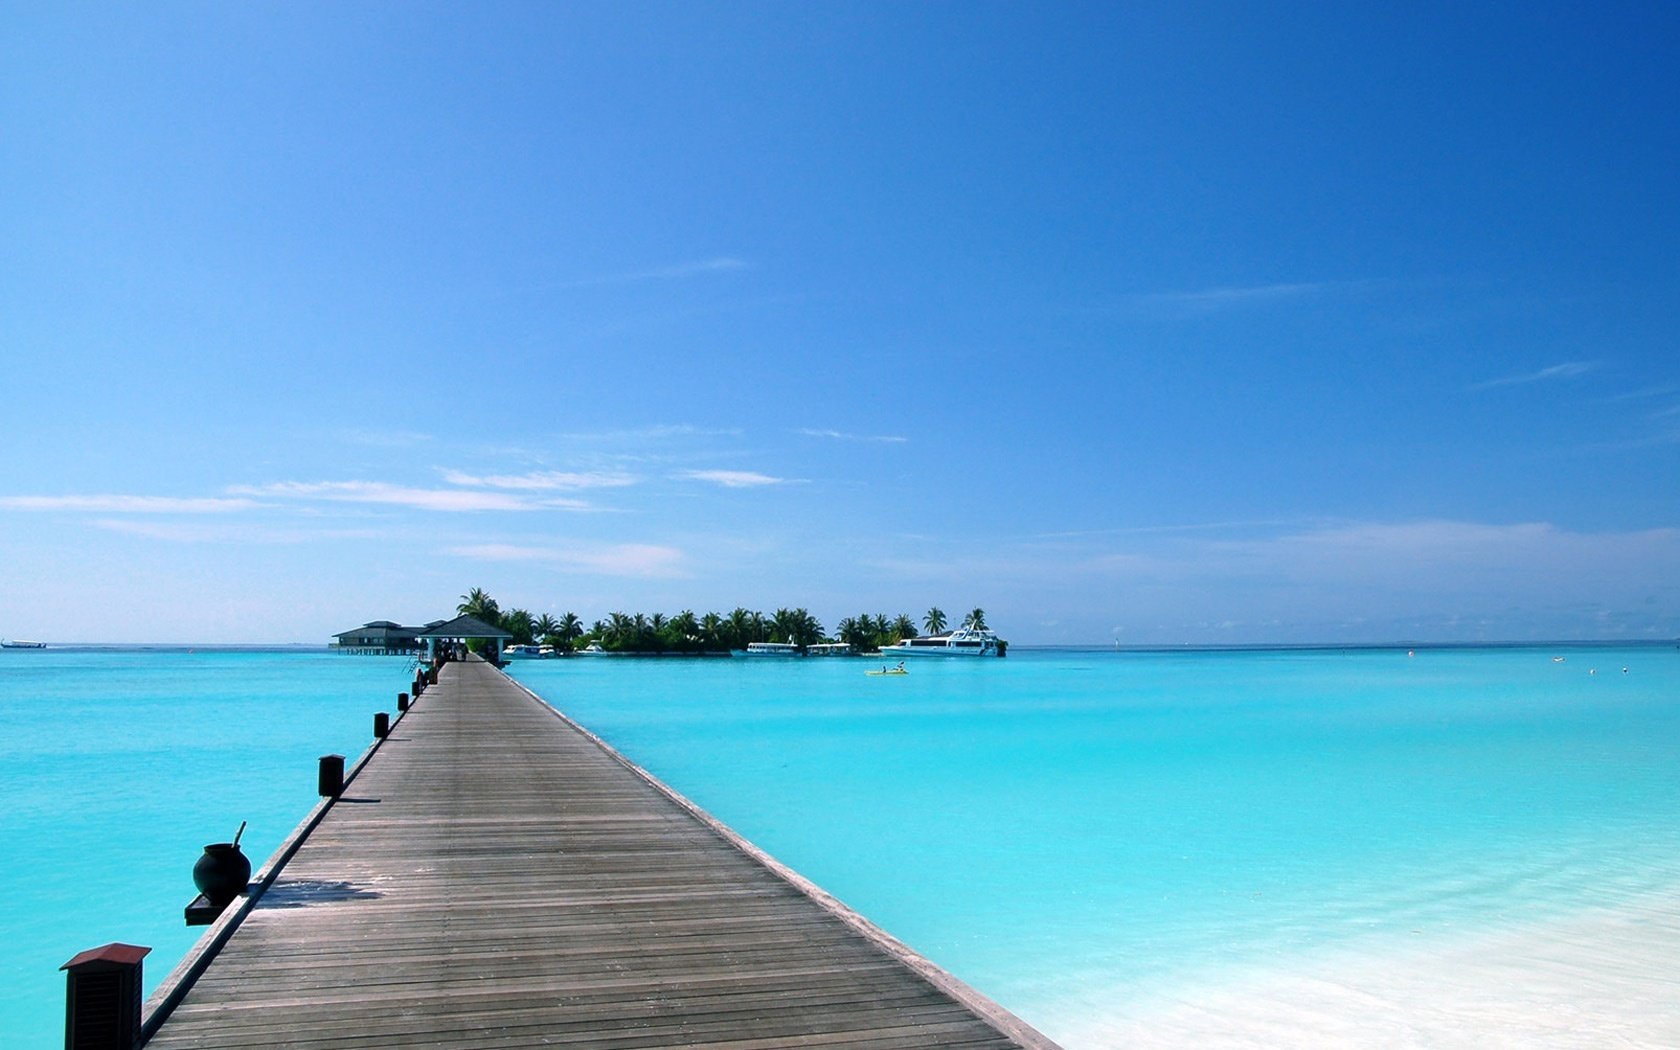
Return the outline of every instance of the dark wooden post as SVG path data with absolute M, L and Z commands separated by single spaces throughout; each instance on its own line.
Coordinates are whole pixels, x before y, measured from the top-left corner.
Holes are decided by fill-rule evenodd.
M 409 706 L 409 694 L 405 692 L 401 692 L 397 694 L 397 707 L 399 712 L 406 712 Z
M 376 739 L 383 739 L 388 735 L 390 717 L 388 712 L 377 712 L 373 717 L 373 734 Z
M 318 785 L 318 792 L 321 797 L 336 798 L 342 794 L 344 779 L 344 756 L 335 754 L 321 756 L 319 760 Z
M 149 947 L 112 943 L 77 955 L 60 968 L 67 972 L 65 1050 L 134 1050 L 140 1043 L 141 1017 L 142 960 L 151 951 Z

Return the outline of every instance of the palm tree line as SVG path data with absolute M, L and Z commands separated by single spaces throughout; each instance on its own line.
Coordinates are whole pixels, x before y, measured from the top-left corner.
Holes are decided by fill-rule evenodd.
M 740 607 L 725 614 L 708 612 L 700 616 L 687 609 L 673 615 L 614 612 L 587 625 L 574 613 L 568 611 L 557 619 L 547 614 L 537 617 L 522 608 L 501 609 L 495 599 L 479 587 L 463 595 L 456 611 L 509 631 L 515 644 L 547 644 L 559 651 L 574 651 L 595 643 L 609 652 L 644 653 L 704 653 L 742 649 L 754 642 L 792 643 L 803 649 L 822 643 L 842 643 L 859 652 L 871 651 L 918 635 L 917 623 L 908 615 L 862 614 L 841 619 L 830 636 L 819 620 L 804 608 L 780 608 L 770 615 Z M 924 617 L 921 624 L 928 634 L 941 633 L 949 624 L 945 613 L 935 606 Z M 976 607 L 963 621 L 964 628 L 985 629 L 984 611 Z

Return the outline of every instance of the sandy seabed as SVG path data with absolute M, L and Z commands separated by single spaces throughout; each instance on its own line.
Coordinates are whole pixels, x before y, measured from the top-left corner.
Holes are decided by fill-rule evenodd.
M 1585 912 L 1564 919 L 1423 948 L 1405 945 L 1375 954 L 1322 959 L 1204 989 L 1187 990 L 1059 1029 L 1054 1035 L 1070 1050 L 1116 1047 L 1280 1048 L 1289 1047 L 1384 1048 L 1680 1048 L 1680 886 L 1619 907 Z

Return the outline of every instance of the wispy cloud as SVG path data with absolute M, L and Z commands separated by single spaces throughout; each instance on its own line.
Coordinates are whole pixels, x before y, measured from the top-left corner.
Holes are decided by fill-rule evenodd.
M 1238 530 L 1297 525 L 1303 524 L 1297 519 L 1257 519 L 1120 527 L 1100 529 L 1061 531 L 1037 534 L 1035 538 L 1049 540 L 1089 538 L 1094 537 L 1140 535 L 1138 536 Z
M 630 474 L 598 471 L 582 472 L 540 471 L 516 475 L 473 475 L 445 468 L 442 472 L 445 481 L 452 485 L 530 491 L 623 487 L 635 484 L 637 479 Z
M 682 472 L 675 476 L 680 478 L 707 482 L 730 488 L 747 488 L 786 484 L 790 480 L 750 471 L 715 470 L 695 470 Z
M 670 265 L 570 281 L 557 282 L 547 287 L 566 289 L 635 284 L 654 281 L 678 280 L 740 271 L 750 268 L 749 262 L 733 256 L 719 256 Z
M 1541 590 L 1565 578 L 1575 585 L 1614 580 L 1633 582 L 1680 567 L 1680 529 L 1664 528 L 1625 532 L 1581 533 L 1544 522 L 1488 523 L 1445 520 L 1401 522 L 1353 522 L 1233 539 L 1183 537 L 1140 550 L 1113 551 L 1096 559 L 1093 565 L 1128 572 L 1137 568 L 1141 554 L 1152 568 L 1175 580 L 1269 581 L 1269 585 L 1304 584 L 1339 591 L 1370 586 L 1401 593 L 1441 596 L 1467 593 L 1510 596 Z
M 243 511 L 260 505 L 249 498 L 191 498 L 105 494 L 101 495 L 39 496 L 16 496 L 0 497 L 0 509 L 31 511 L 74 511 L 98 513 L 177 514 L 216 514 Z
M 600 575 L 645 578 L 674 578 L 688 575 L 683 565 L 686 556 L 681 550 L 672 547 L 646 544 L 625 544 L 605 546 L 538 546 L 511 544 L 480 544 L 449 548 L 446 553 L 481 561 L 548 563 L 563 568 Z
M 108 531 L 171 542 L 191 544 L 216 543 L 289 545 L 312 542 L 380 538 L 386 535 L 381 529 L 310 529 L 290 527 L 277 527 L 246 522 L 187 522 L 141 521 L 129 519 L 97 519 L 90 524 Z
M 412 447 L 432 441 L 432 436 L 424 433 L 399 429 L 381 430 L 356 428 L 341 431 L 340 436 L 345 440 L 356 444 L 381 448 L 403 448 Z
M 811 437 L 847 441 L 881 443 L 905 443 L 909 440 L 904 436 L 891 435 L 858 435 L 831 429 L 801 428 L 795 432 Z
M 719 437 L 740 437 L 743 431 L 738 428 L 713 428 L 699 427 L 689 424 L 658 424 L 639 428 L 584 432 L 569 432 L 556 435 L 559 440 L 591 445 L 611 445 L 618 444 L 634 446 L 680 440 Z
M 1608 396 L 1597 399 L 1597 403 L 1619 403 L 1642 400 L 1647 400 L 1672 396 L 1680 393 L 1680 386 L 1672 385 L 1647 387 Z
M 1297 299 L 1322 292 L 1335 286 L 1328 282 L 1294 282 L 1244 286 L 1224 286 L 1205 289 L 1135 294 L 1126 300 L 1137 305 L 1150 305 L 1201 311 L 1208 311 L 1247 305 L 1253 305 Z
M 1597 362 L 1569 361 L 1543 368 L 1537 371 L 1502 377 L 1475 384 L 1470 390 L 1477 391 L 1503 387 L 1549 382 L 1555 380 L 1573 378 L 1590 372 L 1599 367 Z
M 359 481 L 280 482 L 254 486 L 233 486 L 228 491 L 233 494 L 284 498 L 401 506 L 424 510 L 446 512 L 511 511 L 523 512 L 550 509 L 588 510 L 591 506 L 583 501 L 563 499 L 535 500 L 502 492 L 461 489 L 435 489 L 401 486 L 383 482 Z

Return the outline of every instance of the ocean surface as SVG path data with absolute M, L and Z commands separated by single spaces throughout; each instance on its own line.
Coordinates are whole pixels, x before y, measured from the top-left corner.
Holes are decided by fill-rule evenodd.
M 1567 974 L 1604 928 L 1644 930 L 1650 901 L 1673 901 L 1680 882 L 1680 652 L 1671 647 L 1133 652 L 1012 650 L 1008 659 L 915 662 L 908 677 L 866 677 L 864 659 L 586 659 L 516 662 L 514 676 L 747 837 L 1072 1050 L 1137 1042 L 1280 1045 L 1278 1031 L 1238 1033 L 1219 1011 L 1259 1027 L 1300 989 L 1237 995 L 1291 973 L 1322 993 L 1326 974 L 1394 974 L 1401 959 L 1425 976 L 1441 958 L 1474 975 L 1489 944 L 1518 969 L 1531 943 L 1567 957 L 1553 968 Z M 412 674 L 404 660 L 304 652 L 80 652 L 0 653 L 0 913 L 7 936 L 0 1015 L 4 1046 L 54 1046 L 62 1040 L 62 961 L 110 939 L 150 945 L 148 985 L 163 977 L 195 937 L 180 922 L 198 849 L 250 820 L 245 850 L 259 863 L 314 803 L 315 757 L 363 750 L 374 710 L 387 710 Z M 1641 1003 L 1644 963 L 1607 993 L 1618 1017 L 1649 1004 L 1645 1032 L 1677 1023 L 1666 1005 Z M 1669 941 L 1628 945 L 1624 955 L 1680 968 Z
M 395 696 L 412 682 L 412 663 L 398 657 L 351 657 L 315 650 L 233 651 L 209 648 L 0 650 L 0 931 L 0 1048 L 63 1047 L 64 976 L 58 968 L 81 950 L 116 941 L 152 947 L 144 965 L 147 995 L 203 932 L 183 925 L 183 910 L 196 894 L 190 871 L 206 843 L 230 840 L 248 820 L 241 847 L 257 868 L 316 803 L 318 756 L 335 752 L 353 760 L 370 744 L 373 712 L 394 710 Z

